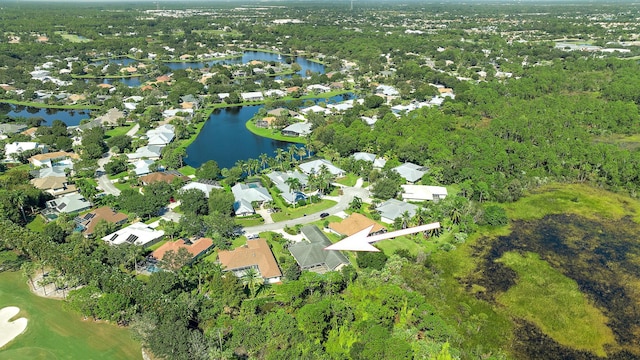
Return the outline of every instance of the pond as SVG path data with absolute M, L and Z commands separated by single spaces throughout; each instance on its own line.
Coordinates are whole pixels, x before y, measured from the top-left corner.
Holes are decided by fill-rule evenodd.
M 61 120 L 68 126 L 78 126 L 82 120 L 90 118 L 90 110 L 55 109 L 49 108 L 41 108 L 9 104 L 0 104 L 0 113 L 7 114 L 8 117 L 41 118 L 45 120 L 41 125 L 50 127 L 54 120 Z
M 511 225 L 512 232 L 507 236 L 481 239 L 475 246 L 475 256 L 482 258 L 481 264 L 465 282 L 486 289 L 476 295 L 484 300 L 497 304 L 504 294 L 520 285 L 522 280 L 511 267 L 507 266 L 500 259 L 510 253 L 525 254 L 534 253 L 546 264 L 550 265 L 558 274 L 575 282 L 580 293 L 594 306 L 605 315 L 605 325 L 614 335 L 615 343 L 605 348 L 607 357 L 617 359 L 640 358 L 640 345 L 637 340 L 637 335 L 640 330 L 640 312 L 636 310 L 640 300 L 640 243 L 638 237 L 640 226 L 629 218 L 593 220 L 575 215 L 547 215 L 541 220 L 523 221 L 514 221 Z M 560 358 L 583 359 L 597 358 L 595 353 L 561 344 L 531 321 L 520 319 L 516 321 L 513 343 L 509 346 L 515 353 L 515 358 L 526 359 Z M 561 322 L 573 327 L 577 321 L 567 318 L 573 309 L 559 309 L 560 313 L 543 320 L 554 326 Z M 585 339 L 575 339 L 576 344 L 581 340 L 592 341 L 588 334 Z M 534 299 L 519 299 L 523 305 Z M 544 287 L 552 289 L 558 285 L 554 283 Z M 534 268 L 531 273 L 534 278 L 537 272 Z
M 286 63 L 288 59 L 295 62 L 302 67 L 298 74 L 302 76 L 306 76 L 308 70 L 313 73 L 324 73 L 325 71 L 324 65 L 310 61 L 305 58 L 299 56 L 294 58 L 282 56 L 278 54 L 256 51 L 245 51 L 241 57 L 231 59 L 217 60 L 206 62 L 180 62 L 164 63 L 173 70 L 193 68 L 200 69 L 205 67 L 210 67 L 216 64 L 245 64 L 254 60 L 269 62 L 275 62 Z
M 142 359 L 140 344 L 132 339 L 128 329 L 105 323 L 97 323 L 90 320 L 83 320 L 79 314 L 67 309 L 62 301 L 43 298 L 32 294 L 28 288 L 27 281 L 19 272 L 1 272 L 0 277 L 0 308 L 8 306 L 17 306 L 22 310 L 17 316 L 28 318 L 28 323 L 26 331 L 0 350 L 0 359 L 24 360 L 39 359 L 88 359 L 101 360 L 124 359 Z
M 264 105 L 234 107 L 215 110 L 204 125 L 195 141 L 186 149 L 187 155 L 184 162 L 191 167 L 198 168 L 203 163 L 209 160 L 215 160 L 221 168 L 231 168 L 238 160 L 257 159 L 263 153 L 273 157 L 277 148 L 285 148 L 294 143 L 273 140 L 256 135 L 247 130 L 245 125 Z M 354 96 L 349 93 L 324 99 L 309 99 L 316 103 L 321 102 L 334 103 L 350 99 Z M 295 146 L 302 146 L 300 143 Z

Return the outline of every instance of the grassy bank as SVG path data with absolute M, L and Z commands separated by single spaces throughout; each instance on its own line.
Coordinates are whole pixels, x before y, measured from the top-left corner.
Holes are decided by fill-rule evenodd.
M 48 359 L 80 359 L 107 360 L 120 359 L 124 360 L 133 359 L 142 359 L 140 345 L 132 339 L 128 330 L 111 324 L 99 323 L 89 320 L 82 320 L 80 315 L 64 308 L 64 302 L 39 297 L 32 294 L 29 290 L 25 279 L 18 272 L 2 272 L 0 276 L 0 307 L 9 306 L 18 306 L 21 310 L 19 317 L 26 317 L 28 321 L 27 330 L 13 341 L 0 350 L 0 358 L 17 360 Z
M 92 110 L 99 109 L 99 106 L 82 104 L 62 105 L 47 104 L 38 102 L 33 102 L 23 101 L 8 99 L 0 99 L 0 103 L 5 103 L 17 105 L 21 106 L 25 106 L 39 108 L 59 109 L 78 110 Z
M 259 136 L 276 140 L 287 142 L 295 143 L 299 143 L 303 144 L 306 143 L 306 139 L 302 137 L 294 137 L 282 135 L 280 131 L 274 129 L 260 128 L 255 125 L 252 120 L 248 120 L 245 125 L 248 130 L 252 133 Z

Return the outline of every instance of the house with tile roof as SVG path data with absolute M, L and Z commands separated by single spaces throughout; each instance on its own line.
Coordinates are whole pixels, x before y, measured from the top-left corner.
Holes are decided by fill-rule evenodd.
M 181 179 L 185 181 L 189 181 L 189 178 L 179 173 L 174 172 L 170 171 L 166 171 L 162 172 L 155 172 L 139 177 L 140 180 L 145 186 L 156 182 L 164 182 L 170 184 L 176 179 Z
M 337 235 L 346 236 L 350 236 L 373 225 L 370 235 L 373 235 L 386 232 L 386 228 L 373 220 L 359 213 L 353 213 L 340 222 L 333 222 L 329 223 L 329 229 Z
M 78 226 L 83 228 L 82 234 L 86 237 L 92 237 L 94 233 L 96 225 L 101 221 L 104 221 L 115 224 L 118 226 L 125 224 L 128 220 L 128 216 L 123 213 L 114 211 L 113 209 L 107 206 L 103 206 L 92 211 L 82 216 L 76 217 L 75 222 Z
M 327 251 L 323 249 L 333 243 L 329 240 L 319 228 L 313 225 L 306 225 L 300 229 L 306 240 L 294 243 L 289 246 L 289 250 L 297 262 L 301 269 L 311 271 L 322 274 L 329 271 L 337 271 L 350 264 L 348 260 L 343 254 L 338 251 Z
M 89 209 L 91 206 L 90 202 L 85 199 L 81 194 L 77 193 L 72 193 L 53 200 L 47 201 L 47 209 L 55 213 L 70 213 L 81 212 Z
M 50 194 L 55 197 L 59 197 L 68 194 L 72 193 L 77 192 L 77 187 L 73 184 L 68 184 L 66 176 L 47 176 L 49 177 L 37 178 L 31 179 L 30 182 L 34 187 Z
M 265 239 L 259 238 L 257 239 L 247 240 L 247 244 L 231 251 L 219 251 L 218 256 L 218 260 L 223 267 L 225 271 L 232 271 L 238 277 L 242 277 L 248 269 L 252 268 L 257 270 L 266 283 L 276 283 L 280 281 L 282 274 L 274 256 L 268 244 Z
M 213 240 L 209 238 L 202 238 L 204 237 L 195 240 L 181 239 L 175 241 L 167 242 L 151 253 L 151 256 L 158 261 L 162 261 L 165 255 L 170 252 L 178 253 L 183 248 L 191 254 L 191 260 L 188 262 L 192 262 L 196 259 L 204 254 L 213 247 Z
M 75 153 L 71 153 L 64 151 L 56 151 L 42 154 L 38 154 L 31 157 L 28 160 L 33 167 L 51 167 L 63 165 L 73 165 L 72 161 L 81 158 Z

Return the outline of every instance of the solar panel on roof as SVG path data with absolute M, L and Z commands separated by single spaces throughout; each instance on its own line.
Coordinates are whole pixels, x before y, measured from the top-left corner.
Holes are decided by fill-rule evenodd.
M 85 222 L 87 220 L 89 220 L 96 216 L 95 214 L 91 213 L 87 213 L 84 217 Z
M 60 210 L 64 209 L 67 205 L 66 203 L 61 203 L 63 204 L 58 205 L 58 209 Z
M 120 234 L 115 234 L 108 240 L 110 241 L 114 241 L 119 235 Z
M 134 243 L 138 238 L 138 236 L 132 234 L 130 235 L 129 235 L 125 241 L 129 243 Z

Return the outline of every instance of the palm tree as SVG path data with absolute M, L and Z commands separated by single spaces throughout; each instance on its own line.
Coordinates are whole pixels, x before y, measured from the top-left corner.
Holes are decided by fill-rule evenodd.
M 318 185 L 320 189 L 323 194 L 330 188 L 332 177 L 332 175 L 327 166 L 323 164 L 323 165 L 320 166 L 317 176 Z
M 362 199 L 359 197 L 355 196 L 352 200 L 349 206 L 349 209 L 355 211 L 357 211 L 361 209 L 362 207 Z
M 460 224 L 461 219 L 462 215 L 459 209 L 457 208 L 453 208 L 450 213 L 450 217 L 452 222 L 457 225 Z
M 30 261 L 27 261 L 22 263 L 21 268 L 23 275 L 27 277 L 31 285 L 31 286 L 35 288 L 33 281 L 33 279 L 35 275 L 36 268 L 34 263 Z
M 285 184 L 289 185 L 289 190 L 292 194 L 293 196 L 293 200 L 292 198 L 294 208 L 295 208 L 296 202 L 296 198 L 295 191 L 301 189 L 301 184 L 298 178 L 293 177 L 289 177 L 285 180 Z
M 248 166 L 251 172 L 252 171 L 254 172 L 252 173 L 258 174 L 258 173 L 260 169 L 260 161 L 257 159 L 253 159 L 253 158 L 248 160 Z
M 410 223 L 411 217 L 410 213 L 407 211 L 406 211 L 401 214 L 401 225 L 402 229 L 404 229 L 408 227 Z
M 263 170 L 265 170 L 268 163 L 268 155 L 265 153 L 261 153 L 259 156 L 259 158 L 260 164 Z
M 415 225 L 418 226 L 425 224 L 426 220 L 426 214 L 427 216 L 425 209 L 421 207 L 418 207 L 412 219 Z
M 275 158 L 278 163 L 281 167 L 281 170 L 284 171 L 284 167 L 285 153 L 283 149 L 279 148 L 277 148 Z
M 298 160 L 302 160 L 304 156 L 307 152 L 307 151 L 304 146 L 299 146 L 297 150 Z
M 254 268 L 247 269 L 242 277 L 242 279 L 245 285 L 250 291 L 251 297 L 255 297 L 256 294 L 260 287 L 264 282 L 259 272 Z
M 296 161 L 295 155 L 297 154 L 297 147 L 294 145 L 292 144 L 287 147 L 287 151 L 291 159 L 291 163 L 295 163 Z

